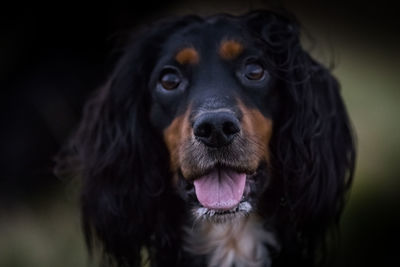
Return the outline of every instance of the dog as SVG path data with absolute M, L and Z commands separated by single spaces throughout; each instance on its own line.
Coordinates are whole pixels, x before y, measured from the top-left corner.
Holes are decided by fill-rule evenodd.
M 60 164 L 74 170 L 82 182 L 81 205 L 83 229 L 90 252 L 100 244 L 103 264 L 114 266 L 237 266 L 316 266 L 326 261 L 327 237 L 337 226 L 352 180 L 356 154 L 352 127 L 339 91 L 339 85 L 328 69 L 316 61 L 303 49 L 299 39 L 300 27 L 296 19 L 275 12 L 259 10 L 239 16 L 222 14 L 206 17 L 192 15 L 162 20 L 136 33 L 124 48 L 121 56 L 107 82 L 85 106 L 83 118 L 68 147 L 68 152 Z

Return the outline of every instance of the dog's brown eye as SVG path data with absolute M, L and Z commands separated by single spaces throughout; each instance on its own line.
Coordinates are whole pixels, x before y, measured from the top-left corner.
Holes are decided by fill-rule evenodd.
M 259 80 L 263 78 L 264 74 L 264 70 L 263 66 L 257 63 L 248 63 L 245 67 L 245 76 L 250 80 Z
M 181 78 L 180 77 L 177 73 L 173 72 L 167 72 L 161 75 L 160 82 L 163 88 L 167 90 L 173 90 L 177 88 L 181 82 Z

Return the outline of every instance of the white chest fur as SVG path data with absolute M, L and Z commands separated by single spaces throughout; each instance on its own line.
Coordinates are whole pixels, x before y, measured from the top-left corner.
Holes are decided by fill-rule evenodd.
M 208 259 L 208 267 L 230 267 L 234 265 L 236 267 L 263 267 L 271 265 L 270 254 L 266 245 L 270 246 L 277 247 L 278 245 L 272 233 L 265 230 L 256 216 L 252 216 L 239 218 L 236 220 L 223 223 L 213 223 L 206 220 L 199 222 L 192 228 L 185 229 L 187 235 L 185 240 L 186 244 L 185 250 L 195 255 L 206 255 Z

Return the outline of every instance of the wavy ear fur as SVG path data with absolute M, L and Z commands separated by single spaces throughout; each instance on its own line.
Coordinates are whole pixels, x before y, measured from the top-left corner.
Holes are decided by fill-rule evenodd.
M 154 257 L 158 250 L 164 250 L 161 257 L 169 257 L 167 250 L 173 249 L 171 244 L 178 244 L 177 240 L 173 242 L 170 240 L 176 238 L 174 226 L 179 224 L 173 220 L 179 220 L 179 202 L 171 195 L 168 155 L 160 134 L 153 129 L 149 121 L 150 93 L 148 86 L 149 76 L 159 55 L 162 41 L 173 31 L 196 18 L 187 17 L 171 21 L 164 21 L 135 36 L 135 41 L 127 46 L 109 81 L 86 105 L 83 118 L 78 130 L 72 141 L 70 148 L 69 162 L 78 163 L 79 167 L 76 171 L 83 182 L 81 199 L 83 226 L 88 246 L 91 250 L 94 239 L 101 241 L 105 261 L 117 263 L 118 266 L 140 266 L 144 247 L 151 248 L 148 252 L 153 261 L 167 262 L 172 259 Z M 177 253 L 170 253 L 171 257 Z
M 278 78 L 280 86 L 279 91 L 281 101 L 279 113 L 275 119 L 275 132 L 271 147 L 273 157 L 272 162 L 274 174 L 274 179 L 279 180 L 281 189 L 272 189 L 282 192 L 282 199 L 288 208 L 280 210 L 282 230 L 288 232 L 288 227 L 292 226 L 291 231 L 298 237 L 296 242 L 292 237 L 283 247 L 288 247 L 290 251 L 294 243 L 299 248 L 287 253 L 299 253 L 301 257 L 310 260 L 310 267 L 314 258 L 324 258 L 323 252 L 319 255 L 314 255 L 315 249 L 324 244 L 327 230 L 336 225 L 342 211 L 346 193 L 352 181 L 355 161 L 355 149 L 351 126 L 342 100 L 339 93 L 339 85 L 337 81 L 325 67 L 313 60 L 300 44 L 298 23 L 292 20 L 273 13 L 255 12 L 249 16 L 248 25 L 258 37 L 264 41 L 269 55 L 271 55 L 271 64 L 274 71 L 273 75 Z M 284 252 L 282 258 L 290 259 Z M 292 234 L 281 233 L 284 237 Z

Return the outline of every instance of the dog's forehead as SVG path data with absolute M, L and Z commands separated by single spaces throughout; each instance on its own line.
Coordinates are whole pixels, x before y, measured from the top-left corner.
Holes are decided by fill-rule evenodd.
M 240 50 L 244 44 L 243 30 L 241 29 L 240 25 L 229 20 L 228 19 L 215 21 L 213 20 L 200 23 L 195 23 L 187 26 L 171 35 L 166 44 L 166 51 L 176 54 L 186 48 L 190 48 L 204 58 L 215 55 L 215 52 L 218 52 L 224 44 L 229 46 L 230 50 Z

